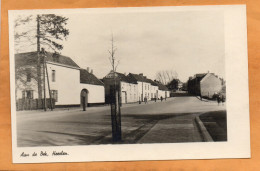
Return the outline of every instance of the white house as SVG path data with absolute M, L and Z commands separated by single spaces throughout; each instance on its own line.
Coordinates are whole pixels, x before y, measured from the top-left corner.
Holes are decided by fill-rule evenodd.
M 147 79 L 147 78 L 145 75 L 144 77 L 142 73 L 140 74 L 136 74 L 130 73 L 129 72 L 128 77 L 131 79 L 135 81 L 138 85 L 138 100 L 140 101 L 144 101 L 144 99 L 146 96 L 149 101 L 152 97 L 151 95 L 153 94 L 153 97 L 156 92 L 156 87 L 155 89 L 153 85 L 152 87 L 151 80 Z
M 195 74 L 194 77 L 189 79 L 188 82 L 188 89 L 189 93 L 197 95 L 204 97 L 212 98 L 214 94 L 219 93 L 220 93 L 223 87 L 223 79 L 220 79 L 218 76 L 213 73 L 204 73 L 200 74 Z
M 128 77 L 124 74 L 117 72 L 115 72 L 116 84 L 120 85 L 121 97 L 121 103 L 128 103 L 137 102 L 138 100 L 138 84 L 133 80 Z M 115 83 L 114 77 L 114 73 L 112 70 L 110 73 L 106 75 L 103 79 L 105 86 L 106 103 L 109 103 L 110 101 L 110 87 L 114 85 Z
M 82 99 L 84 98 L 84 101 L 88 106 L 96 104 L 104 104 L 104 84 L 91 73 L 86 70 L 80 68 L 71 58 L 61 55 L 54 54 L 47 52 L 45 55 L 47 72 L 41 67 L 41 80 L 42 98 L 44 95 L 44 82 L 43 76 L 45 73 L 45 90 L 46 98 L 50 98 L 49 93 L 55 100 L 55 106 L 79 106 L 83 103 Z M 26 53 L 20 53 L 15 55 L 16 81 L 16 99 L 38 99 L 39 94 L 38 92 L 37 67 L 37 52 L 30 52 Z
M 160 97 L 165 98 L 171 97 L 170 96 L 170 92 L 166 86 L 161 83 L 157 82 L 155 82 L 158 86 L 158 98 L 162 98 Z

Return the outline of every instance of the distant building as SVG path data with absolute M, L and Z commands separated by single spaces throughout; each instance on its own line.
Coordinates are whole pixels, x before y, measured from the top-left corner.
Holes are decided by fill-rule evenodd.
M 117 72 L 115 72 L 116 84 L 120 86 L 121 96 L 121 103 L 128 103 L 137 102 L 138 100 L 138 86 L 137 82 L 124 74 Z M 114 74 L 114 73 L 112 70 L 110 73 L 106 75 L 103 79 L 103 81 L 105 85 L 105 101 L 106 103 L 110 103 L 111 92 L 111 86 L 115 85 Z
M 49 98 L 49 89 L 50 87 L 50 93 L 52 97 L 55 101 L 55 106 L 80 106 L 83 102 L 83 97 L 85 103 L 89 106 L 95 104 L 104 104 L 104 84 L 92 73 L 79 67 L 71 58 L 62 55 L 54 54 L 47 52 L 46 55 L 46 61 L 47 73 L 45 69 L 45 87 L 46 98 Z M 15 55 L 16 83 L 16 100 L 21 99 L 38 99 L 39 94 L 43 96 L 44 92 L 43 88 L 41 93 L 38 93 L 37 66 L 37 52 L 29 52 L 27 53 L 20 53 Z M 41 87 L 43 87 L 43 69 L 41 65 Z M 49 83 L 49 88 L 48 87 L 48 81 Z
M 183 86 L 183 84 L 180 80 L 178 83 L 178 90 L 182 90 Z
M 166 86 L 159 82 L 156 82 L 158 87 L 158 98 L 162 98 L 160 97 L 165 98 L 171 97 L 170 96 L 171 91 L 166 87 Z
M 172 91 L 173 92 L 175 92 L 177 90 L 181 90 L 183 85 L 183 83 L 178 79 L 174 79 L 170 81 L 167 85 L 168 89 Z
M 170 92 L 165 85 L 162 84 L 156 81 L 149 79 L 141 73 L 142 74 L 136 74 L 130 73 L 126 76 L 127 75 L 117 72 L 115 72 L 116 84 L 120 85 L 121 101 L 123 103 L 129 103 L 133 102 L 144 101 L 145 96 L 148 100 L 152 100 L 157 99 L 161 97 L 165 98 L 166 97 L 170 97 Z M 110 73 L 105 76 L 102 80 L 104 82 L 105 86 L 105 95 L 106 103 L 110 103 L 111 92 L 111 86 L 115 85 L 114 74 L 112 70 Z
M 200 96 L 212 98 L 212 97 L 215 93 L 219 93 L 221 91 L 223 82 L 220 78 L 213 73 L 204 73 L 202 74 L 197 74 L 192 77 L 188 80 L 188 86 L 187 84 L 188 91 L 189 93 Z

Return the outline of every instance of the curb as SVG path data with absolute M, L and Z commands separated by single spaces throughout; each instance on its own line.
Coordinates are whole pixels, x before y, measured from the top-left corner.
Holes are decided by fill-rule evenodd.
M 199 128 L 199 130 L 201 133 L 205 142 L 214 142 L 212 138 L 205 127 L 201 120 L 200 121 L 199 116 L 196 116 L 195 118 L 195 122 L 196 122 Z

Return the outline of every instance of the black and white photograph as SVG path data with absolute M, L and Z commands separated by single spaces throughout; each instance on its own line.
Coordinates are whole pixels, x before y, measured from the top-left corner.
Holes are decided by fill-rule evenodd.
M 247 59 L 245 5 L 229 6 L 160 7 L 85 9 L 29 10 L 9 11 L 10 66 L 12 113 L 13 161 L 19 163 L 89 161 L 110 161 L 145 160 L 250 157 L 249 134 L 249 121 Z M 231 152 L 238 148 L 242 151 Z

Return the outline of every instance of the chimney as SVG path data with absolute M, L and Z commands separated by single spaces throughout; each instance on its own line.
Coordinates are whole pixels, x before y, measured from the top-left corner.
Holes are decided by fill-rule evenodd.
M 93 69 L 91 69 L 91 74 L 93 74 Z
M 89 67 L 87 67 L 87 72 L 89 72 Z
M 138 74 L 141 76 L 143 76 L 143 73 Z
M 53 60 L 55 62 L 59 62 L 59 54 L 56 52 L 52 54 Z

